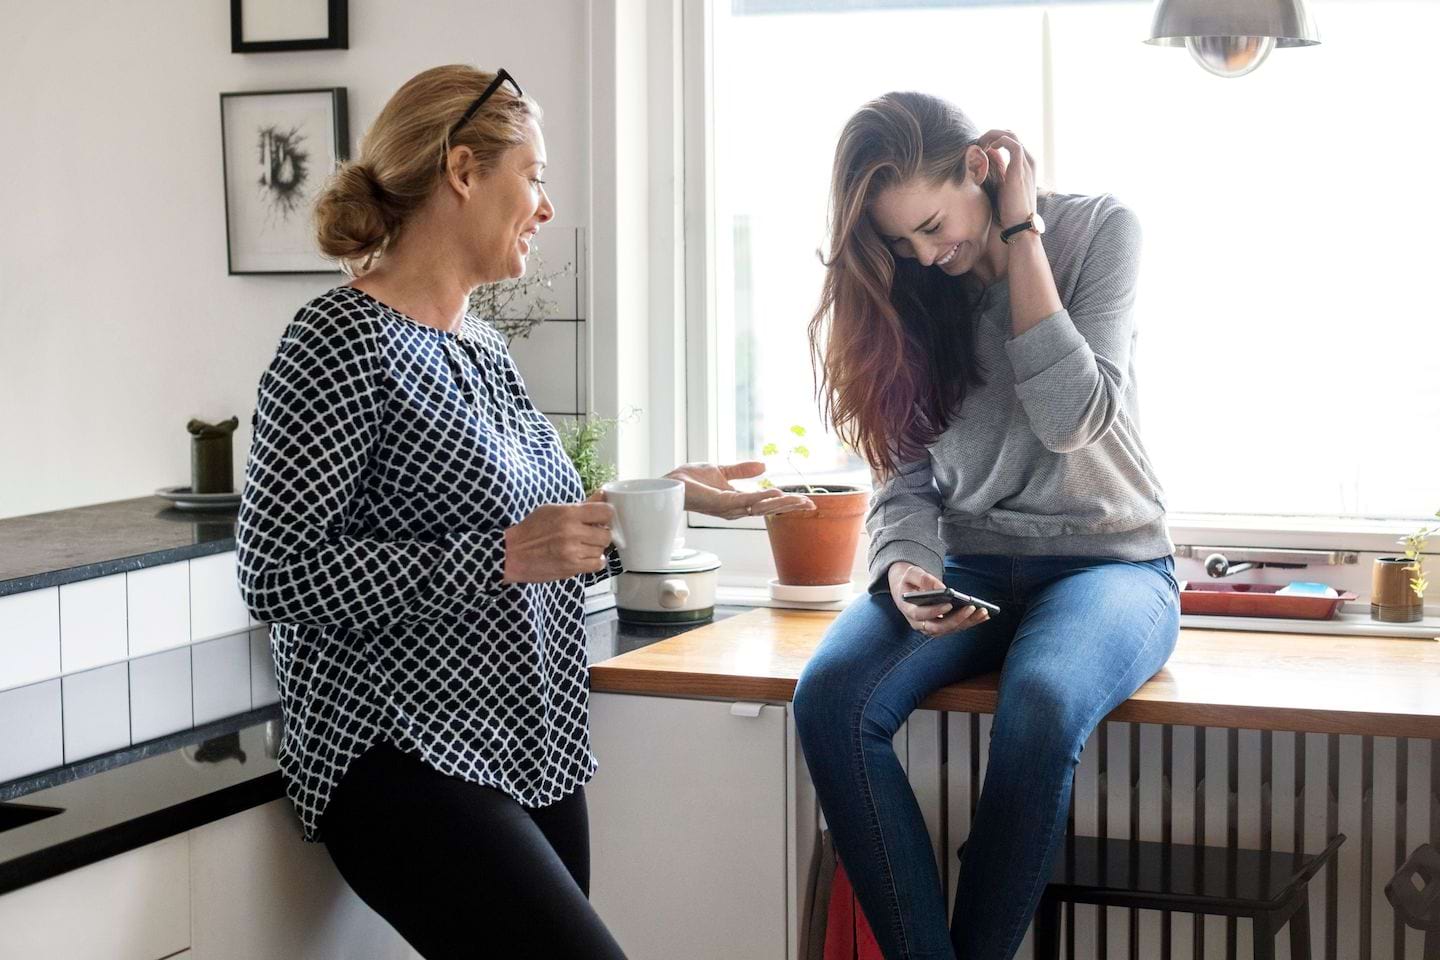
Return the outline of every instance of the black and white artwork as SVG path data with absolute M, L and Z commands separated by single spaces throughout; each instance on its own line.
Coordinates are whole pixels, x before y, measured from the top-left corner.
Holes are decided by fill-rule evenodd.
M 336 272 L 336 264 L 322 257 L 315 245 L 311 218 L 313 201 L 326 179 L 349 154 L 345 88 L 221 94 L 222 134 L 229 274 Z

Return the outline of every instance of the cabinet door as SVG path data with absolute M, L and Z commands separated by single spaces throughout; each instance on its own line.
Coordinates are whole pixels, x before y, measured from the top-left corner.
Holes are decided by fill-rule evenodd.
M 300 829 L 288 800 L 278 800 L 190 831 L 193 905 L 193 950 L 203 960 L 256 960 L 260 958 L 304 958 L 308 960 L 421 960 L 400 935 L 358 898 L 339 875 L 323 846 L 302 843 Z
M 159 960 L 191 947 L 188 846 L 185 835 L 161 841 L 0 896 L 0 958 L 63 958 L 67 960 Z
M 592 902 L 631 960 L 717 959 L 780 960 L 786 956 L 786 714 L 783 706 L 601 694 L 592 697 L 591 732 L 601 768 L 588 788 L 592 843 Z

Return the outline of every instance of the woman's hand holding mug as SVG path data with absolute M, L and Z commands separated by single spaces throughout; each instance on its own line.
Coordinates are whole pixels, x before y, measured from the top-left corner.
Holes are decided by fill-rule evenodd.
M 603 570 L 606 565 L 605 550 L 613 541 L 624 550 L 611 530 L 617 527 L 616 511 L 600 489 L 582 504 L 551 504 L 541 506 L 505 532 L 506 555 L 503 581 L 507 583 L 546 582 Z M 730 480 L 758 477 L 766 470 L 763 461 L 748 461 L 734 464 L 689 463 L 670 471 L 664 478 L 684 484 L 683 509 L 728 519 L 816 508 L 807 496 L 777 490 L 741 491 L 731 487 Z M 654 481 L 629 481 L 609 485 L 620 496 L 628 486 L 659 485 Z M 664 535 L 666 557 L 677 530 Z M 680 505 L 676 504 L 675 522 L 678 526 Z
M 532 583 L 559 580 L 587 572 L 598 572 L 606 567 L 604 552 L 611 542 L 611 525 L 614 521 L 614 507 L 600 499 L 593 498 L 580 504 L 549 504 L 538 507 L 519 523 L 505 530 L 505 558 L 503 583 Z

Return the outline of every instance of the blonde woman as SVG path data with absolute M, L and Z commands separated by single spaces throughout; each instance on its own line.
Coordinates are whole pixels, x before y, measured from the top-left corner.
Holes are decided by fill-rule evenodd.
M 507 74 L 449 65 L 417 74 L 390 99 L 365 137 L 359 160 L 345 165 L 317 202 L 318 245 L 355 277 L 300 308 L 261 381 L 237 534 L 241 592 L 255 616 L 270 623 L 285 725 L 280 767 L 308 840 L 324 840 L 339 871 L 358 893 L 426 957 L 620 958 L 623 953 L 588 902 L 589 843 L 583 786 L 597 768 L 589 744 L 583 585 L 619 569 L 610 542 L 611 506 L 583 498 L 580 482 L 548 420 L 533 406 L 501 336 L 464 311 L 469 292 L 478 284 L 521 276 L 536 232 L 555 214 L 544 187 L 546 155 L 538 107 Z M 686 483 L 686 508 L 722 516 L 756 515 L 811 506 L 804 497 L 735 491 L 727 480 L 760 473 L 762 463 L 686 465 L 670 473 Z

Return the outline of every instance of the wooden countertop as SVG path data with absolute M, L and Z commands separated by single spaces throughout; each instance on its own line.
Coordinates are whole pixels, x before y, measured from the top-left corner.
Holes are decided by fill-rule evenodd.
M 1177 647 L 1166 667 L 1106 719 L 1133 722 L 1440 739 L 1440 643 L 1424 640 L 1182 629 Z M 744 700 L 790 701 L 801 671 L 836 613 L 832 612 L 757 608 L 591 666 L 593 691 Z M 993 714 L 999 675 L 989 674 L 940 689 L 923 703 L 924 708 Z

